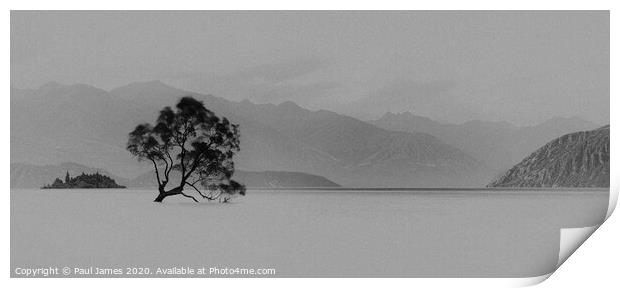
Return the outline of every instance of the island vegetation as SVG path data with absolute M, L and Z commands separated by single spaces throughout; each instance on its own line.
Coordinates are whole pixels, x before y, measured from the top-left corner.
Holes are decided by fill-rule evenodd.
M 48 184 L 42 187 L 42 189 L 73 189 L 80 188 L 78 189 L 87 188 L 127 188 L 124 186 L 120 185 L 115 182 L 115 180 L 105 175 L 103 175 L 98 172 L 91 174 L 87 174 L 83 173 L 75 177 L 71 177 L 67 170 L 64 183 L 61 179 L 57 178 L 55 180 L 52 184 Z

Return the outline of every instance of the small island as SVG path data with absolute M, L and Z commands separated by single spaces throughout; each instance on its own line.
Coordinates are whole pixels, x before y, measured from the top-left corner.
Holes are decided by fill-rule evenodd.
M 52 184 L 48 184 L 42 187 L 42 189 L 73 189 L 80 188 L 78 189 L 93 188 L 126 188 L 125 186 L 119 185 L 115 182 L 115 180 L 105 175 L 99 174 L 98 172 L 94 174 L 87 174 L 83 173 L 75 177 L 71 177 L 67 171 L 64 183 L 61 179 L 57 178 L 55 180 Z

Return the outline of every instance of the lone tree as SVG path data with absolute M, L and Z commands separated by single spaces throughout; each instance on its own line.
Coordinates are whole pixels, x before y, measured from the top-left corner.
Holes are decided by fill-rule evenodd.
M 238 125 L 232 124 L 225 117 L 219 118 L 211 111 L 205 108 L 204 104 L 189 95 L 180 99 L 175 109 L 167 107 L 161 110 L 155 125 L 145 124 L 138 125 L 129 135 L 127 150 L 140 161 L 150 161 L 153 165 L 159 193 L 154 202 L 161 202 L 168 196 L 181 195 L 199 202 L 194 196 L 185 193 L 184 189 L 189 186 L 204 199 L 228 202 L 234 194 L 245 195 L 245 186 L 231 179 L 234 172 L 233 156 L 239 149 L 239 130 Z M 167 190 L 166 186 L 171 182 L 171 173 L 174 169 L 176 179 L 174 188 Z M 206 188 L 202 192 L 199 187 Z

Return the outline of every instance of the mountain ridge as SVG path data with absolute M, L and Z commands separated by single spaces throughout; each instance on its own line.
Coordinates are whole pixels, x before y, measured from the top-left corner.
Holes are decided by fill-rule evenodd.
M 551 141 L 538 149 L 497 179 L 489 184 L 488 187 L 609 187 L 610 183 L 610 126 L 607 125 L 594 130 L 577 132 L 564 135 Z
M 207 107 L 218 115 L 226 117 L 241 127 L 241 152 L 234 157 L 239 169 L 251 171 L 295 171 L 333 178 L 337 183 L 347 186 L 464 186 L 481 185 L 488 182 L 479 177 L 471 177 L 472 173 L 479 173 L 483 168 L 480 162 L 457 148 L 444 143 L 432 135 L 423 133 L 405 133 L 383 129 L 351 117 L 324 110 L 310 111 L 293 103 L 269 104 L 254 104 L 248 101 L 234 102 L 218 97 L 185 91 L 159 82 L 148 81 L 130 84 L 113 89 L 109 92 L 87 85 L 67 85 L 29 91 L 11 90 L 11 161 L 48 164 L 71 161 L 104 168 L 112 172 L 131 178 L 150 170 L 149 166 L 133 160 L 125 150 L 127 133 L 140 123 L 154 121 L 162 107 L 174 105 L 180 96 L 191 95 L 204 102 Z M 397 147 L 390 143 L 401 143 Z
M 378 119 L 369 122 L 382 128 L 397 131 L 418 131 L 432 134 L 446 143 L 459 148 L 488 165 L 493 174 L 503 172 L 513 166 L 536 149 L 549 141 L 566 133 L 594 129 L 601 125 L 575 117 L 554 117 L 536 125 L 520 127 L 504 121 L 499 122 L 475 120 L 465 122 L 461 124 L 450 124 L 438 122 L 427 117 L 419 116 L 406 112 L 397 114 L 389 112 Z

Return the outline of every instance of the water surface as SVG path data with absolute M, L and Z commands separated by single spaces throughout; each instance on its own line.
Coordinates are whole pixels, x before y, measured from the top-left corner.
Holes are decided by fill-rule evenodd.
M 164 204 L 153 203 L 155 191 L 123 189 L 85 190 L 21 190 L 11 189 L 11 271 L 16 267 L 70 266 L 123 267 L 167 267 L 174 266 L 209 267 L 275 268 L 278 277 L 528 277 L 542 275 L 552 271 L 558 261 L 560 228 L 593 226 L 602 223 L 607 209 L 609 190 L 476 190 L 320 191 L 248 191 L 248 196 L 235 199 L 232 204 L 205 203 L 197 204 L 184 197 L 168 198 Z

